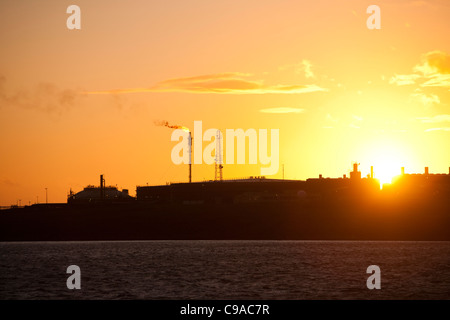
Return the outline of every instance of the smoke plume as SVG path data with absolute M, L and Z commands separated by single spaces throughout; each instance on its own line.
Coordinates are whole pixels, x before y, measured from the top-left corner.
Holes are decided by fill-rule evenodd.
M 186 127 L 179 125 L 172 125 L 168 123 L 170 122 L 163 120 L 158 120 L 154 122 L 156 126 L 162 126 L 174 129 L 181 129 L 187 132 L 189 132 L 189 129 Z

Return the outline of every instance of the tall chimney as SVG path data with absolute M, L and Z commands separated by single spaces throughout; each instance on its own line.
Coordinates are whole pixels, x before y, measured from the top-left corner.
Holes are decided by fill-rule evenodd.
M 374 177 L 373 170 L 373 166 L 371 166 L 371 170 L 370 177 L 371 178 L 373 179 Z
M 401 175 L 404 175 L 405 173 L 405 168 L 403 167 L 401 167 Z
M 103 201 L 104 198 L 104 180 L 103 175 L 100 175 L 100 196 Z
M 428 175 L 429 173 L 429 168 L 427 167 L 425 167 L 425 175 Z
M 189 183 L 193 182 L 192 181 L 192 139 L 191 132 L 189 132 Z

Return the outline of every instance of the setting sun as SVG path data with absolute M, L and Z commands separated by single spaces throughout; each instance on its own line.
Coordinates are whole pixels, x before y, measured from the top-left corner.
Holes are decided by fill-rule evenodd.
M 375 172 L 374 177 L 380 181 L 381 188 L 385 183 L 391 183 L 392 178 L 400 174 L 400 166 L 401 168 L 400 162 L 397 158 L 387 155 L 380 155 L 380 157 L 374 161 L 374 168 Z
M 380 181 L 380 187 L 387 183 L 391 183 L 392 179 L 396 176 L 401 174 L 401 169 L 406 164 L 409 166 L 416 164 L 410 154 L 409 148 L 404 144 L 393 139 L 385 139 L 381 139 L 374 141 L 364 149 L 364 155 L 365 153 L 364 161 L 370 164 L 374 169 L 374 177 Z

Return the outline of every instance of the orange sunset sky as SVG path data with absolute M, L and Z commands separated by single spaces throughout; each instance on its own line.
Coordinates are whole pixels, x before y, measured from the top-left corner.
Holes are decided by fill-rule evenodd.
M 89 184 L 99 184 L 99 174 L 105 174 L 106 184 L 129 189 L 133 196 L 137 185 L 155 185 L 188 180 L 188 166 L 172 164 L 171 151 L 176 144 L 170 140 L 172 129 L 156 126 L 154 122 L 163 120 L 192 129 L 195 120 L 203 121 L 203 129 L 279 129 L 280 171 L 269 178 L 282 178 L 281 164 L 285 164 L 285 179 L 306 179 L 310 177 L 338 177 L 349 173 L 353 161 L 359 162 L 364 177 L 374 165 L 375 176 L 385 183 L 404 166 L 406 172 L 422 172 L 427 165 L 432 173 L 448 173 L 450 162 L 450 1 L 362 0 L 292 1 L 224 1 L 220 0 L 124 1 L 47 1 L 2 0 L 0 4 L 0 205 L 25 204 L 45 201 L 45 187 L 49 202 L 65 202 L 70 187 L 77 193 Z M 224 179 L 260 175 L 260 165 L 224 165 Z M 81 30 L 68 30 L 66 7 L 76 3 L 81 9 Z M 373 3 L 381 8 L 381 30 L 368 30 L 366 8 Z M 193 165 L 193 182 L 214 179 L 214 165 Z

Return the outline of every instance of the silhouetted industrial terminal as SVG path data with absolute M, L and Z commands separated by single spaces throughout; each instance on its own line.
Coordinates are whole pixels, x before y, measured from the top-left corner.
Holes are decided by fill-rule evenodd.
M 136 198 L 130 196 L 127 189 L 120 191 L 114 186 L 105 186 L 105 181 L 103 175 L 100 176 L 100 187 L 90 185 L 82 191 L 75 194 L 70 190 L 68 204 L 121 203 L 135 201 L 158 204 L 190 204 L 263 202 L 272 201 L 302 201 L 351 196 L 357 194 L 377 194 L 380 190 L 380 182 L 374 178 L 373 166 L 370 174 L 362 178 L 358 169 L 358 163 L 354 163 L 349 178 L 346 174 L 338 178 L 323 178 L 321 174 L 316 178 L 302 180 L 267 179 L 263 177 L 250 177 L 246 179 L 220 180 L 183 183 L 173 183 L 156 186 L 136 186 Z M 406 174 L 402 166 L 401 174 L 395 177 L 392 185 L 384 184 L 384 192 L 421 192 L 425 194 L 439 194 L 450 195 L 450 167 L 449 174 L 430 174 L 426 166 L 424 174 Z
M 98 187 L 91 185 L 87 186 L 84 190 L 75 194 L 70 190 L 68 198 L 68 204 L 85 204 L 113 202 L 125 202 L 134 200 L 135 199 L 128 194 L 128 189 L 124 189 L 120 192 L 117 187 L 111 186 L 106 186 L 104 176 L 100 174 L 100 186 Z
M 70 191 L 66 204 L 39 204 L 0 211 L 0 241 L 67 240 L 142 240 L 165 239 L 252 239 L 369 240 L 450 240 L 450 167 L 448 174 L 430 174 L 427 166 L 423 174 L 408 174 L 401 167 L 401 173 L 381 189 L 379 181 L 374 178 L 374 167 L 366 177 L 362 177 L 356 162 L 348 177 L 330 178 L 319 177 L 301 180 L 267 179 L 263 177 L 250 177 L 245 179 L 223 180 L 221 168 L 214 181 L 177 183 L 155 186 L 136 186 L 136 198 L 129 195 L 128 190 L 106 185 L 102 174 L 99 186 L 89 186 L 77 193 Z M 189 179 L 192 173 L 189 167 Z
M 275 201 L 302 201 L 324 196 L 326 197 L 336 194 L 344 194 L 350 192 L 363 192 L 378 191 L 380 187 L 378 180 L 369 177 L 361 179 L 361 174 L 358 170 L 358 165 L 354 163 L 354 169 L 350 174 L 350 178 L 345 177 L 334 179 L 327 178 L 309 179 L 305 181 L 293 180 L 266 179 L 263 177 L 251 177 L 247 179 L 203 182 L 192 183 L 190 184 L 181 183 L 158 186 L 138 186 L 136 191 L 137 201 L 149 201 L 155 203 L 182 203 L 180 204 L 225 203 L 260 202 Z

